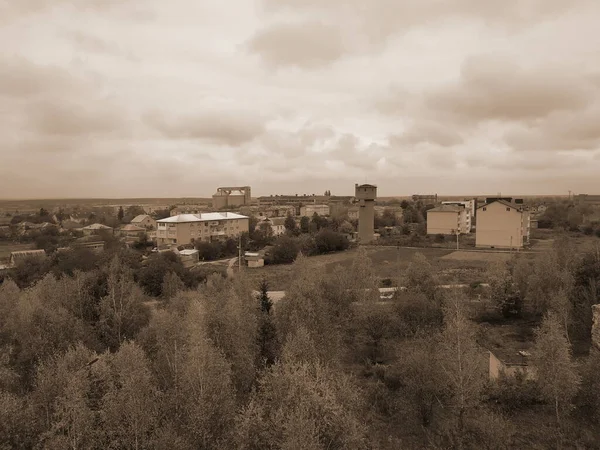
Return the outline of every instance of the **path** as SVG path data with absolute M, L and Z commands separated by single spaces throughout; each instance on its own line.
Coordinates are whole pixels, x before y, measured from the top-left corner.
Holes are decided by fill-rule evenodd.
M 229 260 L 227 268 L 227 277 L 232 278 L 234 277 L 234 272 L 233 267 L 234 265 L 238 260 L 237 256 Z

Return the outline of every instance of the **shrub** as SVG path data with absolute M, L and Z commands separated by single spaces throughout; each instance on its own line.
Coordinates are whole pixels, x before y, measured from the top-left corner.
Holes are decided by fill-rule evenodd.
M 436 234 L 435 238 L 435 242 L 438 243 L 444 243 L 445 241 L 445 236 L 442 234 Z
M 270 253 L 270 262 L 274 264 L 281 264 L 292 263 L 296 258 L 299 252 L 299 248 L 297 240 L 291 237 L 285 236 L 280 236 L 276 241 Z
M 499 404 L 505 411 L 510 412 L 524 409 L 532 405 L 540 404 L 540 397 L 537 385 L 534 381 L 527 380 L 523 372 L 518 372 L 513 376 L 502 374 L 498 380 L 490 385 L 488 393 L 488 398 L 493 401 Z

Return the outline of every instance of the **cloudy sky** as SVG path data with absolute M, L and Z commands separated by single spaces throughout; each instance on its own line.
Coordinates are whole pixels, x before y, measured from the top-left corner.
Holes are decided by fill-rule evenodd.
M 254 196 L 272 193 L 315 193 L 352 194 L 355 181 L 377 183 L 380 195 L 438 194 L 461 195 L 478 193 L 533 194 L 599 193 L 600 189 L 600 1 L 594 0 L 228 0 L 0 0 L 0 198 L 210 196 L 218 185 L 252 185 Z

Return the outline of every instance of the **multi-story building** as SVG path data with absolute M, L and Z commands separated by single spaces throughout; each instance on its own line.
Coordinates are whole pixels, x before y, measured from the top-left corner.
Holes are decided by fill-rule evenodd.
M 220 240 L 239 236 L 241 233 L 249 231 L 249 217 L 230 212 L 216 212 L 212 213 L 190 214 L 183 214 L 163 219 L 157 221 L 157 226 L 156 237 L 158 245 L 167 244 L 173 244 L 182 245 L 191 243 L 193 241 L 204 241 L 208 242 L 216 240 Z
M 530 213 L 521 206 L 502 200 L 495 200 L 477 208 L 476 247 L 503 248 L 522 248 L 525 243 L 529 242 L 530 226 Z
M 453 204 L 451 205 L 441 205 L 427 211 L 427 234 L 441 234 L 445 235 L 464 234 L 470 233 L 470 222 L 467 218 L 469 215 L 464 205 L 459 205 Z
M 573 196 L 576 203 L 584 205 L 600 205 L 600 195 L 581 194 Z
M 328 216 L 330 213 L 330 206 L 323 204 L 313 204 L 300 207 L 300 216 L 312 217 L 315 213 L 320 216 Z
M 454 205 L 463 206 L 465 209 L 465 215 L 466 229 L 470 232 L 473 226 L 473 218 L 475 217 L 476 209 L 476 202 L 475 198 L 470 200 L 458 201 L 446 201 L 442 202 L 442 205 Z

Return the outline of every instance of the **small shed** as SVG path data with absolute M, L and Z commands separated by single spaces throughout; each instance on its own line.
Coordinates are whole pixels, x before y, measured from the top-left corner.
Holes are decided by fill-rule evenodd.
M 264 258 L 260 253 L 256 253 L 246 252 L 244 256 L 245 260 L 246 261 L 249 268 L 254 268 L 263 267 L 264 265 Z
M 26 260 L 30 258 L 43 259 L 47 257 L 46 252 L 42 249 L 38 250 L 27 250 L 11 252 L 9 260 L 9 266 L 15 266 L 18 262 Z
M 490 351 L 489 354 L 489 376 L 490 380 L 496 380 L 503 374 L 506 376 L 515 376 L 520 373 L 524 375 L 526 379 L 534 379 L 535 376 L 533 368 L 530 364 L 529 361 L 531 354 L 527 351 L 523 350 L 513 351 L 499 349 L 495 349 L 494 352 Z
M 189 268 L 193 266 L 199 262 L 199 251 L 195 249 L 185 249 L 180 251 L 179 250 L 179 255 L 184 267 Z

